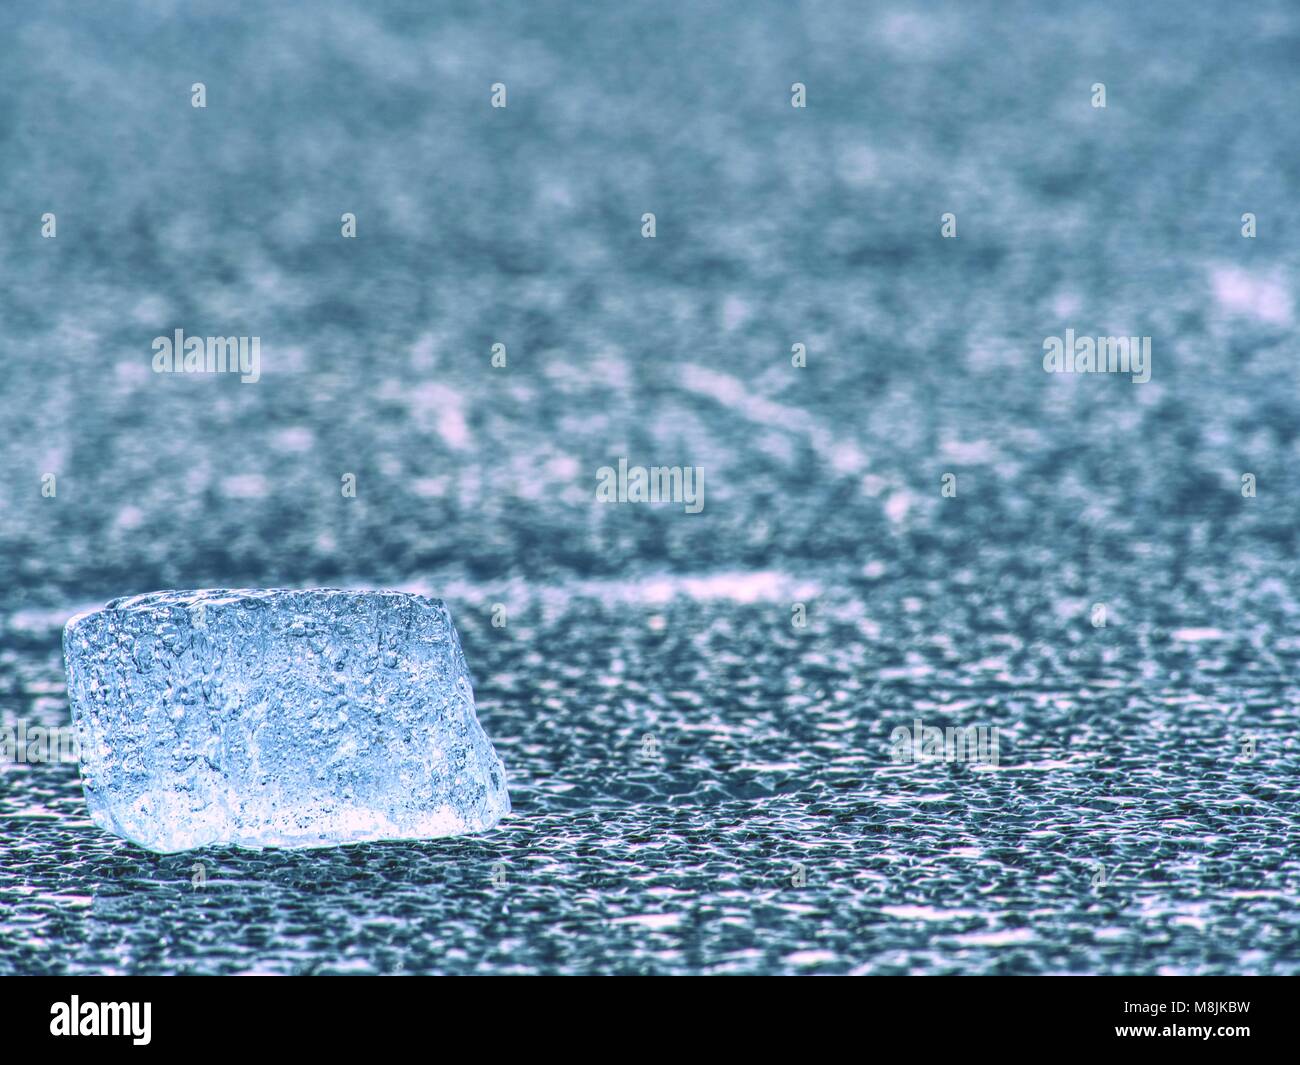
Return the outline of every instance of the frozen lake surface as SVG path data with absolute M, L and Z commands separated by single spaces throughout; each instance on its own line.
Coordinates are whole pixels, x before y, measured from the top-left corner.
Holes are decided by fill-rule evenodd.
M 0 303 L 0 724 L 67 724 L 59 629 L 79 609 L 158 588 L 335 586 L 407 589 L 448 600 L 475 680 L 478 715 L 507 769 L 513 813 L 484 836 L 303 852 L 146 853 L 90 825 L 74 765 L 0 763 L 0 973 L 483 972 L 1300 973 L 1299 524 L 1300 414 L 1295 327 L 1300 13 L 1281 3 L 1235 10 L 1107 3 L 1043 18 L 1036 5 L 670 4 L 634 14 L 601 8 L 322 4 L 300 13 L 162 3 L 137 16 L 59 4 L 0 17 L 13 48 L 0 76 L 0 199 L 7 221 Z M 1066 332 L 1152 337 L 1152 380 L 1043 372 L 1043 339 Z M 705 469 L 705 508 L 595 503 L 596 471 L 619 460 Z M 152 340 L 180 328 L 195 336 L 260 336 L 260 380 L 151 372 Z M 915 722 L 999 728 L 997 764 L 892 762 L 890 734 Z M 508 108 L 489 107 L 492 83 L 508 85 Z M 808 85 L 808 108 L 790 107 L 791 83 Z M 957 239 L 939 237 L 942 213 L 957 214 Z M 343 212 L 357 215 L 357 240 L 339 237 Z

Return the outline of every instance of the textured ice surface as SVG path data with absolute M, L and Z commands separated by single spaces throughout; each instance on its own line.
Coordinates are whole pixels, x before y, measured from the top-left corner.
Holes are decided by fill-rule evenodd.
M 96 823 L 154 851 L 176 851 L 217 843 L 263 846 L 308 847 L 376 839 L 436 837 L 488 829 L 510 809 L 503 767 L 477 720 L 466 662 L 449 611 L 442 602 L 396 592 L 210 590 L 162 592 L 111 601 L 104 609 L 74 617 L 63 632 L 69 696 L 81 748 L 81 775 L 90 812 Z
M 3 199 L 30 211 L 0 256 L 0 722 L 67 724 L 58 633 L 77 604 L 102 601 L 105 589 L 428 582 L 448 599 L 473 669 L 479 715 L 507 765 L 514 816 L 482 836 L 309 851 L 226 851 L 196 891 L 193 852 L 159 858 L 89 825 L 75 768 L 0 762 L 0 974 L 195 973 L 1300 973 L 1300 399 L 1297 333 L 1257 322 L 1271 301 L 1212 285 L 1218 267 L 1300 288 L 1294 101 L 1300 100 L 1300 5 L 1026 4 L 995 20 L 988 4 L 761 0 L 577 5 L 318 2 L 308 5 L 225 4 L 201 34 L 142 5 L 0 4 L 0 36 L 42 44 L 7 49 L 0 70 Z M 263 333 L 262 382 L 150 373 L 148 339 L 192 321 L 194 333 Z M 699 463 L 711 479 L 705 511 L 593 503 L 595 469 L 626 451 L 633 463 Z M 1042 339 L 1073 325 L 1078 333 L 1155 333 L 1151 383 L 1043 373 Z M 889 731 L 915 715 L 1001 726 L 1001 767 L 888 763 Z M 226 76 L 204 113 L 140 64 L 159 43 Z M 719 595 L 712 574 L 772 571 L 798 582 L 751 601 Z M 361 208 L 359 240 L 339 238 L 342 187 Z M 1230 636 L 1187 643 L 1171 634 L 1195 626 Z M 487 86 L 508 82 L 510 107 L 492 111 Z M 658 211 L 659 239 L 639 237 L 641 212 Z M 959 238 L 940 238 L 940 211 L 959 214 Z M 1241 212 L 1258 213 L 1261 238 L 1241 239 Z M 341 471 L 359 473 L 357 499 L 339 498 Z M 58 238 L 35 235 L 45 210 L 58 212 Z M 602 581 L 655 594 L 603 599 Z M 809 85 L 808 109 L 788 106 L 794 79 Z M 1096 80 L 1109 83 L 1109 110 L 1088 105 Z M 509 368 L 487 365 L 496 339 L 509 345 Z M 1258 757 L 1238 761 L 1244 732 L 1258 737 Z M 1240 496 L 1244 471 L 1259 474 L 1258 498 Z M 807 342 L 808 367 L 789 366 L 793 342 Z M 28 476 L 59 473 L 56 499 Z M 807 602 L 807 628 L 790 625 L 792 602 Z

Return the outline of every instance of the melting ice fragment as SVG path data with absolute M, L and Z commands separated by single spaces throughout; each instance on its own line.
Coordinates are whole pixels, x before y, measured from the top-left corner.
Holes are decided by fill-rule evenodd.
M 401 593 L 320 589 L 167 591 L 120 599 L 69 620 L 63 635 L 70 702 L 79 740 L 83 788 L 95 823 L 153 851 L 172 852 L 223 842 L 251 847 L 312 847 L 381 839 L 434 837 L 486 830 L 511 810 L 503 767 L 476 717 L 467 665 L 448 608 L 441 602 Z

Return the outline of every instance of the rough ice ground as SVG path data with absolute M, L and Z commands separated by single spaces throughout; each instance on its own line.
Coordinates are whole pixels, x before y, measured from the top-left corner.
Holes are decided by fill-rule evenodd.
M 1300 703 L 1300 394 L 1295 330 L 1300 16 L 1292 5 L 892 3 L 475 6 L 462 12 L 328 0 L 302 12 L 158 2 L 163 19 L 61 3 L 0 9 L 12 50 L 0 70 L 0 177 L 7 214 L 0 397 L 0 694 L 5 716 L 66 724 L 58 630 L 76 608 L 122 591 L 194 584 L 421 586 L 448 595 L 476 675 L 477 711 L 509 765 L 516 814 L 488 836 L 205 859 L 207 889 L 192 888 L 194 856 L 145 856 L 91 826 L 73 767 L 0 765 L 0 967 L 7 971 L 1300 972 L 1297 707 Z M 998 772 L 884 764 L 889 728 L 916 709 L 1009 727 Z M 706 511 L 592 506 L 594 469 L 625 452 L 636 462 L 699 462 L 710 477 Z M 263 335 L 260 384 L 150 376 L 149 339 L 176 324 L 203 333 Z M 1046 376 L 1041 341 L 1071 325 L 1081 334 L 1153 333 L 1152 383 Z M 195 123 L 187 88 L 203 77 L 214 105 Z M 60 238 L 41 242 L 35 220 L 60 206 Z M 341 211 L 358 210 L 361 238 L 337 237 Z M 811 606 L 798 641 L 788 623 L 792 599 Z M 510 83 L 509 110 L 487 107 L 489 85 Z M 57 504 L 36 490 L 46 468 L 60 474 Z M 510 369 L 488 373 L 494 341 L 508 344 Z M 937 238 L 945 210 L 959 214 L 959 239 Z M 793 80 L 809 84 L 809 109 L 789 108 Z M 339 499 L 341 472 L 358 472 L 358 498 Z M 788 366 L 793 341 L 810 346 L 803 375 Z M 658 212 L 657 241 L 638 237 L 644 210 Z M 1260 238 L 1240 238 L 1241 212 L 1259 215 Z M 1086 105 L 1096 80 L 1110 88 L 1105 112 Z M 940 475 L 958 473 L 960 497 L 939 498 Z M 1258 736 L 1260 757 L 1238 761 L 1244 733 Z M 1258 498 L 1240 497 L 1241 472 L 1259 475 Z M 1105 630 L 1087 623 L 1094 601 L 1109 604 Z M 645 734 L 658 736 L 659 762 L 641 759 Z
M 98 824 L 154 851 L 173 852 L 224 842 L 253 847 L 310 847 L 372 840 L 440 837 L 488 829 L 510 808 L 502 765 L 475 716 L 469 673 L 450 613 L 442 602 L 396 592 L 221 590 L 161 592 L 121 599 L 69 621 L 64 634 L 70 703 L 80 742 L 82 778 L 91 818 Z

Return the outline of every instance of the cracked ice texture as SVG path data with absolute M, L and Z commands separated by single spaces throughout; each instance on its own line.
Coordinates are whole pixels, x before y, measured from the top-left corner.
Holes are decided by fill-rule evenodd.
M 64 651 L 70 701 L 80 744 L 82 781 L 90 813 L 96 824 L 154 851 L 171 852 L 224 842 L 253 847 L 312 847 L 379 839 L 436 837 L 490 829 L 510 808 L 503 767 L 475 715 L 468 669 L 449 611 L 442 602 L 395 592 L 357 592 L 324 589 L 168 591 L 114 600 L 101 610 L 76 616 L 64 628 Z

